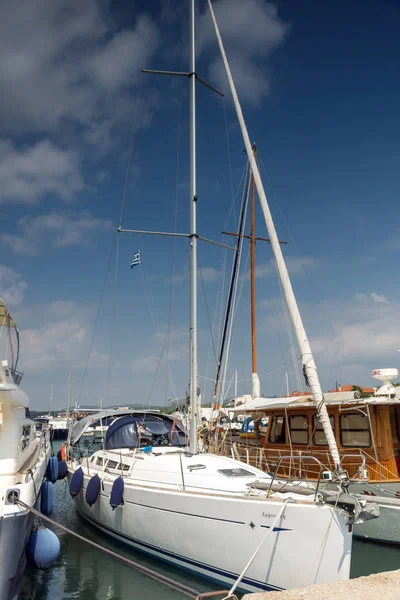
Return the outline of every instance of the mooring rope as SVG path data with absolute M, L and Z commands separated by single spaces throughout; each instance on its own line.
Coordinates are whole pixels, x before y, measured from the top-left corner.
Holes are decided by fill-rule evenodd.
M 129 566 L 146 575 L 194 600 L 201 600 L 205 598 L 220 596 L 224 595 L 229 598 L 232 596 L 226 596 L 229 592 L 225 590 L 203 593 L 199 591 L 153 570 L 127 558 L 86 538 L 46 516 L 39 511 L 28 505 L 16 497 L 13 501 L 13 503 L 22 507 L 44 521 L 45 521 L 99 550 L 119 560 Z
M 232 597 L 238 586 L 255 559 L 258 553 L 262 547 L 269 538 L 273 532 L 275 527 L 283 515 L 286 509 L 287 503 L 290 499 L 289 497 L 288 499 L 284 500 L 284 503 L 270 527 L 258 546 L 254 552 L 233 586 L 229 592 L 228 598 Z

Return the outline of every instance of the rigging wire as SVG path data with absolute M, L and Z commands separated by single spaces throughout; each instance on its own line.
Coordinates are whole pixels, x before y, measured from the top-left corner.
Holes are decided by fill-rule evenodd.
M 159 324 L 156 312 L 153 298 L 151 293 L 151 289 L 147 282 L 146 271 L 145 266 L 145 261 L 142 260 L 143 254 L 141 256 L 141 275 L 142 283 L 146 298 L 150 314 L 153 324 L 156 334 L 159 328 Z M 169 380 L 172 392 L 176 395 L 176 389 L 173 380 L 172 375 L 170 371 L 169 364 L 166 364 L 166 375 Z
M 128 160 L 125 175 L 124 185 L 123 189 L 121 205 L 119 221 L 119 227 L 122 227 L 125 202 L 129 179 L 131 168 L 131 161 L 133 150 L 134 135 L 136 131 L 137 118 L 139 113 L 139 102 L 141 91 L 141 77 L 138 84 L 138 89 L 136 101 L 136 107 L 134 113 L 129 151 L 128 156 Z
M 98 305 L 94 324 L 90 343 L 87 355 L 79 393 L 78 398 L 77 404 L 79 405 L 80 403 L 88 366 L 89 361 L 93 345 L 95 333 L 97 328 L 98 322 L 103 300 L 110 267 L 115 244 L 118 237 L 116 233 L 113 237 L 112 244 L 110 250 L 104 281 Z
M 167 334 L 165 334 L 164 341 L 160 353 L 153 379 L 149 394 L 148 401 L 148 406 L 150 406 L 151 399 L 154 389 L 158 374 L 161 364 L 163 355 L 165 351 L 167 340 Z M 173 319 L 175 312 L 177 304 L 177 299 L 176 297 L 174 303 L 171 317 Z M 187 271 L 189 262 L 189 253 L 186 264 L 184 275 L 186 276 Z M 176 391 L 175 394 L 176 397 Z
M 210 333 L 211 340 L 214 354 L 215 362 L 217 359 L 217 354 L 215 344 L 211 322 L 209 310 L 206 293 L 204 283 L 202 271 L 200 264 L 199 256 L 199 252 L 198 251 L 198 256 L 199 270 L 202 286 L 202 288 L 204 299 L 206 311 Z
M 166 372 L 165 395 L 165 401 L 167 401 L 168 395 L 168 380 L 169 358 L 170 335 L 172 324 L 172 312 L 175 268 L 176 266 L 176 237 L 172 236 L 171 259 L 170 282 L 168 315 L 169 315 L 167 335 L 166 360 Z M 177 228 L 177 214 L 179 183 L 180 161 L 181 114 L 182 102 L 182 77 L 179 77 L 178 115 L 177 130 L 177 142 L 176 161 L 175 184 L 175 188 L 173 212 L 173 233 L 175 233 Z M 186 3 L 184 0 L 183 5 L 183 11 L 181 31 L 181 52 L 180 71 L 183 72 L 184 41 L 186 14 Z M 176 397 L 176 390 L 174 394 Z
M 286 302 L 284 298 L 284 294 L 282 284 L 280 280 L 278 271 L 277 270 L 280 288 L 280 293 L 284 308 L 284 319 L 289 338 L 290 350 L 292 357 L 297 386 L 300 391 L 302 387 L 304 387 L 298 364 L 302 357 L 296 359 L 295 345 L 293 337 L 293 332 Z M 281 207 L 276 197 L 274 195 L 274 199 L 277 206 L 294 248 L 297 256 L 301 257 L 293 235 L 286 220 Z M 261 166 L 268 180 L 272 185 L 272 181 L 269 176 L 261 156 L 259 156 Z M 275 264 L 276 270 L 278 269 L 275 262 Z M 302 266 L 304 270 L 304 265 L 302 265 Z
M 286 344 L 283 340 L 283 337 L 281 333 L 283 328 L 282 328 L 279 317 L 275 308 L 274 303 L 272 300 L 269 305 L 269 309 L 272 314 L 273 322 L 274 320 L 275 327 L 279 342 L 280 349 L 282 354 L 282 358 L 285 368 L 289 372 L 287 358 L 285 354 Z M 287 332 L 289 337 L 289 342 L 291 350 L 294 348 L 287 312 L 284 312 L 284 319 L 286 327 Z M 265 283 L 268 277 L 267 271 L 267 267 L 264 265 L 261 272 L 262 272 Z M 283 302 L 282 291 L 280 288 L 281 299 L 283 303 L 283 311 L 285 311 L 285 303 Z M 267 293 L 270 290 L 266 284 L 266 286 Z M 294 355 L 292 350 L 291 354 L 292 360 Z M 278 283 L 279 281 L 279 275 L 278 277 Z
M 222 387 L 224 384 L 224 380 L 226 376 L 232 337 L 232 308 L 234 311 L 236 298 L 238 282 L 238 275 L 240 268 L 243 244 L 243 237 L 246 225 L 247 209 L 250 191 L 251 174 L 249 169 L 247 169 L 246 176 L 246 182 L 243 190 L 239 221 L 237 228 L 238 233 L 235 242 L 235 253 L 232 264 L 227 300 L 224 314 L 224 318 L 222 334 L 220 340 L 216 370 L 214 390 L 213 395 L 216 399 L 219 394 L 221 369 L 222 369 Z
M 113 342 L 115 326 L 116 315 L 117 293 L 118 267 L 120 238 L 121 237 L 117 236 L 117 240 L 116 255 L 115 264 L 114 285 L 112 307 L 112 323 L 110 335 L 110 348 L 109 357 L 108 372 L 107 395 L 107 399 L 108 405 L 110 402 L 111 373 L 112 367 L 112 362 Z
M 280 279 L 279 274 L 277 274 L 282 304 L 283 304 L 283 310 L 284 320 L 289 340 L 290 350 L 293 362 L 298 388 L 301 392 L 303 385 L 300 373 L 298 366 L 298 363 L 301 359 L 301 357 L 296 359 L 295 344 L 293 338 L 293 330 L 291 326 L 289 313 L 287 305 L 285 301 L 284 292 L 281 280 Z M 277 270 L 276 263 L 275 265 Z
M 274 199 L 279 211 L 290 238 L 292 242 L 296 252 L 299 257 L 300 255 L 297 246 L 291 231 L 287 222 L 284 215 L 280 205 L 276 197 L 274 195 Z M 271 178 L 270 178 L 262 160 L 261 156 L 259 154 L 259 160 L 263 170 L 267 178 L 270 182 L 272 185 L 272 181 Z
M 214 382 L 216 378 L 210 378 L 208 377 L 210 365 L 210 356 L 213 344 L 213 340 L 211 338 L 208 347 L 206 367 L 205 374 L 207 375 L 203 378 L 206 382 L 204 386 L 204 395 L 205 399 L 207 397 L 208 389 L 208 381 Z M 220 289 L 217 294 L 217 296 L 215 305 L 212 329 L 214 331 L 216 326 L 217 308 L 219 303 L 219 299 L 223 291 Z M 213 362 L 213 369 L 215 366 L 215 362 Z
M 223 291 L 225 287 L 226 275 L 227 249 L 225 249 L 222 255 L 221 266 L 222 279 L 221 284 L 221 293 L 219 311 L 219 319 L 218 340 L 221 340 L 222 332 L 224 309 L 225 308 Z M 239 183 L 237 187 L 236 192 L 232 198 L 231 206 L 224 224 L 224 231 L 227 227 L 232 214 L 236 215 L 235 214 L 235 206 L 236 200 L 239 194 L 243 187 L 243 182 L 245 178 L 247 171 L 247 162 L 243 169 L 241 177 Z M 218 309 L 218 304 L 216 304 L 216 312 Z M 222 236 L 222 241 L 224 241 L 225 236 Z M 228 131 L 226 131 L 226 135 L 228 135 Z M 236 217 L 234 220 L 236 221 Z M 230 157 L 229 160 L 230 163 Z
M 224 96 L 222 99 L 224 111 L 224 115 L 225 129 L 227 149 L 228 159 L 229 175 L 230 179 L 231 195 L 233 200 L 235 198 L 233 188 L 233 180 L 232 173 L 231 158 L 230 145 L 229 136 L 229 132 L 227 120 L 226 100 Z M 233 203 L 233 212 L 234 220 L 236 221 L 235 203 Z
M 259 375 L 260 378 L 268 376 L 272 374 L 283 370 L 286 368 L 284 364 L 283 366 L 277 368 L 273 370 L 263 374 Z M 240 379 L 237 380 L 237 383 L 241 383 L 245 382 L 250 381 L 252 380 L 251 376 L 250 378 L 246 378 Z M 199 379 L 200 378 L 207 381 L 214 381 L 214 379 L 199 375 Z
M 226 144 L 228 159 L 228 163 L 230 186 L 232 202 L 224 226 L 224 231 L 227 227 L 232 214 L 236 223 L 236 212 L 235 207 L 237 198 L 242 187 L 247 170 L 247 163 L 244 167 L 235 193 L 233 185 L 232 164 L 229 137 L 229 130 L 227 121 L 226 102 L 223 98 L 224 119 Z M 215 304 L 212 330 L 214 331 L 218 313 L 219 312 L 218 328 L 217 339 L 221 341 L 224 309 L 224 292 L 226 279 L 227 261 L 227 249 L 223 250 L 221 258 L 221 284 Z M 212 347 L 216 356 L 214 340 L 211 337 L 207 353 L 206 376 L 210 368 L 209 361 Z M 206 397 L 207 383 L 204 390 L 204 396 Z M 223 234 L 220 241 L 224 242 L 225 237 Z M 213 368 L 216 366 L 214 362 Z
M 244 287 L 245 277 L 242 277 L 240 283 L 239 294 L 237 294 L 237 285 L 236 289 L 231 323 L 230 327 L 230 331 L 234 332 L 238 311 L 240 305 Z M 221 385 L 220 392 L 221 400 L 220 404 L 222 408 L 222 406 L 224 401 L 226 397 L 227 391 L 225 393 L 227 366 L 229 359 L 229 355 L 231 346 L 233 342 L 233 336 L 231 336 L 227 347 L 226 354 L 224 372 L 223 380 L 221 381 Z M 245 269 L 246 273 L 247 269 L 250 257 L 250 245 L 248 248 Z

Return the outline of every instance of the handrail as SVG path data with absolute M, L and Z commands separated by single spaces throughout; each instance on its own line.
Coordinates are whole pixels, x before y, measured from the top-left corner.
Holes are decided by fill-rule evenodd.
M 280 466 L 283 461 L 288 459 L 289 460 L 296 459 L 302 461 L 306 461 L 306 460 L 315 462 L 320 466 L 317 483 L 315 489 L 314 501 L 316 500 L 319 487 L 321 479 L 322 470 L 324 466 L 316 457 L 312 456 L 300 456 L 288 455 L 290 456 L 281 457 L 279 461 L 276 469 L 271 479 L 270 485 L 268 490 L 268 494 L 270 494 L 273 483 L 275 479 Z
M 360 471 L 365 470 L 366 464 L 366 457 L 361 454 L 344 454 L 341 458 L 344 463 L 344 461 L 345 458 L 361 458 L 361 464 L 359 468 L 357 470 L 354 475 L 355 475 L 360 472 Z
M 249 446 L 242 442 L 236 442 L 233 444 L 226 440 L 219 448 L 219 453 L 223 454 L 230 453 L 233 445 L 235 445 L 235 457 L 243 462 L 247 462 L 246 449 L 250 452 L 250 457 L 253 452 L 257 453 L 254 460 L 255 465 L 262 470 L 272 470 L 272 466 L 277 470 L 276 464 L 281 456 L 290 456 L 283 453 L 290 452 L 290 449 L 274 448 L 264 448 L 260 446 Z M 341 455 L 341 460 L 355 458 L 355 462 L 350 462 L 345 465 L 347 469 L 358 471 L 361 469 L 367 469 L 371 474 L 370 479 L 380 479 L 384 480 L 399 479 L 399 475 L 392 470 L 382 462 L 376 461 L 375 457 L 362 448 L 355 448 L 360 454 L 347 454 Z M 326 450 L 314 448 L 310 448 L 299 451 L 317 457 L 327 470 L 334 471 L 329 455 Z M 283 474 L 282 477 L 288 477 L 288 468 L 282 467 Z M 306 456 L 306 454 L 294 454 L 294 462 L 302 456 Z M 253 458 L 250 458 L 250 464 Z

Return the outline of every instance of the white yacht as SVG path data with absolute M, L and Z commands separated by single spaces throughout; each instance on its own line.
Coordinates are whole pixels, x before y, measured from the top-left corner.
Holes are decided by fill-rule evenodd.
M 4 359 L 0 363 L 0 596 L 1 600 L 17 600 L 19 590 L 26 564 L 25 551 L 34 522 L 33 515 L 13 502 L 18 498 L 31 507 L 35 505 L 39 495 L 51 450 L 47 432 L 36 435 L 35 425 L 29 414 L 29 399 L 20 387 L 22 373 L 17 370 L 19 354 L 19 333 L 13 318 L 3 301 L 0 298 L 0 340 L 5 342 Z M 11 355 L 11 364 L 5 357 Z
M 317 493 L 307 496 L 291 492 L 268 490 L 269 475 L 231 458 L 199 452 L 198 425 L 200 418 L 197 365 L 197 242 L 209 240 L 198 235 L 196 228 L 197 193 L 196 188 L 196 143 L 195 96 L 196 84 L 204 82 L 195 71 L 195 1 L 190 0 L 190 67 L 188 73 L 174 73 L 188 78 L 190 106 L 190 184 L 189 188 L 190 226 L 187 235 L 190 249 L 190 309 L 188 361 L 190 368 L 190 402 L 189 437 L 173 417 L 142 411 L 117 411 L 103 441 L 90 449 L 87 443 L 80 447 L 86 424 L 84 420 L 76 424 L 71 433 L 67 455 L 70 489 L 78 510 L 89 522 L 116 539 L 162 560 L 231 587 L 231 595 L 238 588 L 246 591 L 279 590 L 348 579 L 350 570 L 353 525 L 363 513 L 360 502 L 351 495 L 343 493 L 330 498 Z M 213 21 L 236 107 L 250 165 L 266 219 L 269 235 L 301 350 L 304 367 L 337 470 L 345 489 L 346 475 L 341 466 L 316 369 L 269 210 L 214 15 L 209 1 Z M 140 230 L 124 230 L 121 223 L 119 233 L 147 233 Z M 87 419 L 88 427 L 94 415 Z
M 37 431 L 40 432 L 48 428 L 51 439 L 58 440 L 67 440 L 68 432 L 71 421 L 70 417 L 59 415 L 55 416 L 48 414 L 46 415 L 41 415 L 34 419 L 35 426 Z

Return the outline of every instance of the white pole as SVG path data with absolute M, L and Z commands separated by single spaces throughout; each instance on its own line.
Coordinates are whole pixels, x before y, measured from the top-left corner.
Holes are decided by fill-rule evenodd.
M 53 384 L 51 384 L 51 388 L 49 402 L 49 416 L 51 416 L 52 403 L 53 397 Z
M 68 423 L 70 412 L 71 393 L 71 369 L 69 369 L 68 391 L 68 395 L 67 412 L 66 421 L 67 419 L 67 425 Z
M 195 11 L 194 0 L 191 0 L 190 19 L 190 81 L 189 85 L 190 109 L 190 323 L 189 327 L 190 347 L 190 401 L 191 411 L 190 434 L 190 452 L 195 455 L 198 451 L 197 428 L 198 414 L 197 389 L 198 385 L 197 362 L 197 243 L 196 220 L 196 204 L 197 200 L 196 189 L 196 136 L 195 69 Z
M 235 374 L 234 387 L 234 396 L 236 399 L 237 395 L 237 382 L 238 384 L 237 375 L 237 370 L 235 370 Z
M 288 372 L 285 373 L 286 382 L 286 386 L 287 396 L 289 396 L 289 385 L 288 376 Z
M 305 331 L 284 260 L 259 172 L 248 133 L 223 44 L 212 6 L 211 0 L 207 0 L 210 10 L 219 46 L 232 95 L 247 154 L 249 160 L 267 227 L 279 274 L 300 351 L 306 377 L 312 392 L 314 401 L 318 408 L 318 413 L 328 444 L 331 454 L 338 472 L 342 473 L 340 458 L 334 434 L 330 422 L 310 345 Z

